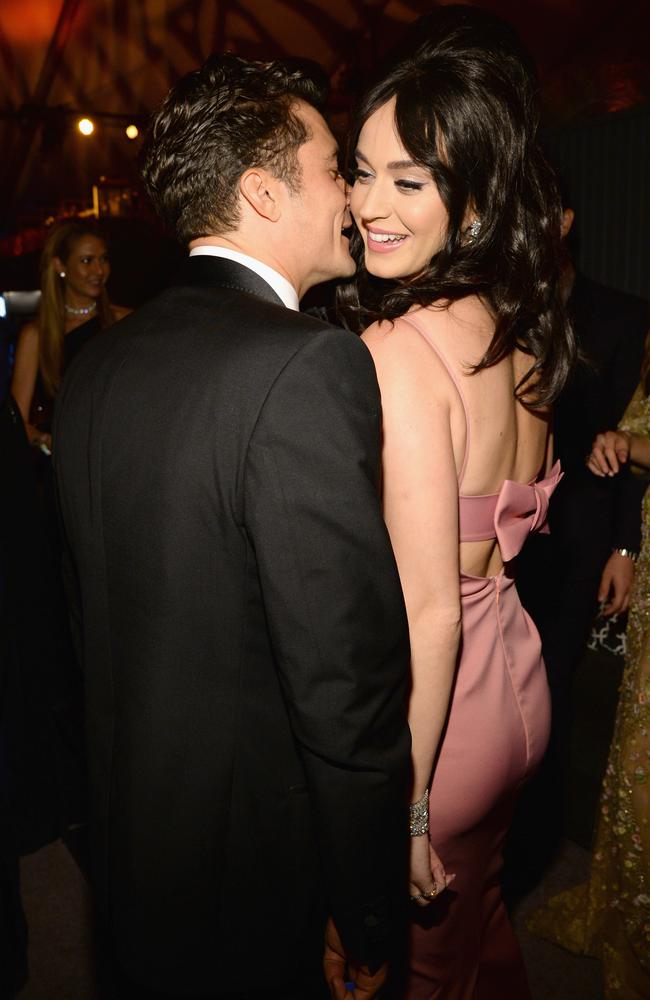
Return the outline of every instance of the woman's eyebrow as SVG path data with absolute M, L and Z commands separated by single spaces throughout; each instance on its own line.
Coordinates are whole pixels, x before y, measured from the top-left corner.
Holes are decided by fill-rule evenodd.
M 398 170 L 416 168 L 424 169 L 412 159 L 406 159 L 408 160 L 391 161 L 386 165 L 388 170 Z M 357 159 L 362 161 L 366 164 L 370 166 L 370 162 L 359 149 L 356 149 L 354 154 Z

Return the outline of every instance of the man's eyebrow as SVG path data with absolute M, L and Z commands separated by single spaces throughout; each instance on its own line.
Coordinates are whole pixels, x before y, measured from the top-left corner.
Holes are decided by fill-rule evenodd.
M 416 168 L 424 169 L 412 159 L 406 159 L 408 160 L 392 161 L 386 165 L 388 170 L 398 170 Z M 361 161 L 370 166 L 369 160 L 365 157 L 361 151 L 357 148 L 355 151 L 355 155 L 356 159 Z

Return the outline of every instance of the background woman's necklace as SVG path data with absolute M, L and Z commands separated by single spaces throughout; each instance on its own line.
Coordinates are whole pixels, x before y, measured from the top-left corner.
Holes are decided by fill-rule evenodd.
M 97 307 L 95 300 L 92 304 L 86 307 L 73 307 L 64 302 L 64 308 L 66 313 L 73 316 L 85 316 L 89 315 L 95 311 Z

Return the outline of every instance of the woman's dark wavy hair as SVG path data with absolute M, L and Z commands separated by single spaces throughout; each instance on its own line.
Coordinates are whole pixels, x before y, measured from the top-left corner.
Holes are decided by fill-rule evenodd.
M 473 7 L 457 5 L 440 8 L 419 21 L 388 71 L 361 100 L 351 132 L 350 150 L 353 156 L 363 124 L 378 109 L 395 97 L 395 123 L 402 143 L 414 161 L 431 172 L 450 218 L 445 243 L 422 273 L 392 282 L 371 277 L 365 269 L 362 238 L 355 228 L 350 248 L 358 263 L 357 277 L 339 290 L 339 310 L 346 325 L 359 332 L 372 321 L 397 319 L 411 307 L 453 302 L 473 293 L 481 297 L 495 318 L 495 332 L 486 353 L 472 372 L 494 366 L 518 348 L 533 358 L 531 367 L 514 391 L 527 405 L 544 406 L 556 399 L 572 368 L 576 349 L 560 293 L 561 241 L 561 205 L 554 177 L 536 141 L 539 117 L 537 87 L 533 69 L 513 30 L 493 15 Z M 480 217 L 480 234 L 470 241 L 466 231 L 469 214 Z

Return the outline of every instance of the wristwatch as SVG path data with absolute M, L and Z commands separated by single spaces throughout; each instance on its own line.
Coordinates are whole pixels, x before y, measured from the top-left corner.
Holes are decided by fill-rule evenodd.
M 612 554 L 615 553 L 632 560 L 632 562 L 636 562 L 638 557 L 638 553 L 624 547 L 619 548 L 612 548 Z

